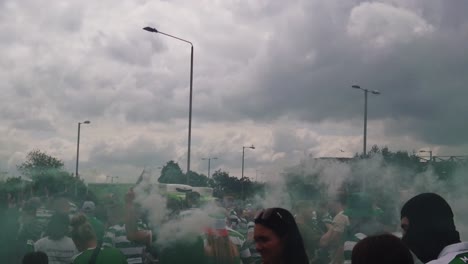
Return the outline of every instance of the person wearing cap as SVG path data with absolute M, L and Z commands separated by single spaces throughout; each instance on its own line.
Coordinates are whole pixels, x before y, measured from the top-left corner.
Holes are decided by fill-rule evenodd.
M 346 237 L 344 245 L 344 264 L 351 264 L 352 252 L 356 244 L 360 241 L 369 236 L 384 232 L 383 226 L 375 220 L 375 213 L 373 209 L 373 205 L 370 197 L 363 193 L 353 193 L 348 198 L 347 203 L 347 207 L 343 214 L 348 216 L 350 224 L 346 233 Z
M 454 222 L 454 215 L 450 206 L 442 197 L 434 193 L 422 193 L 412 198 L 406 202 L 401 211 L 401 226 L 403 230 L 403 236 L 402 240 L 405 244 L 416 256 L 420 260 L 424 263 L 437 264 L 445 264 L 468 263 L 468 242 L 461 242 L 459 233 L 456 229 Z
M 96 234 L 97 240 L 102 240 L 103 237 L 105 233 L 105 227 L 103 223 L 98 219 L 95 216 L 95 203 L 92 201 L 84 201 L 81 210 L 85 215 L 88 221 L 91 225 Z

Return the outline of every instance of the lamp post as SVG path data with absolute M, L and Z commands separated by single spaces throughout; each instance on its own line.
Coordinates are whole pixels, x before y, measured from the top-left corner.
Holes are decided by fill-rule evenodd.
M 202 160 L 208 160 L 208 178 L 210 178 L 211 161 L 212 160 L 216 160 L 219 158 L 215 157 L 209 157 L 207 158 L 202 158 Z
M 91 122 L 87 120 L 87 121 L 82 122 L 78 122 L 78 128 L 77 145 L 77 149 L 76 162 L 76 166 L 75 175 L 78 179 L 79 177 L 79 154 L 80 138 L 80 134 L 81 124 L 90 124 Z
M 191 134 L 192 112 L 192 108 L 193 86 L 193 66 L 194 48 L 192 42 L 160 31 L 159 32 L 156 28 L 146 27 L 143 30 L 154 33 L 158 33 L 169 37 L 186 43 L 190 44 L 191 48 L 191 52 L 190 73 L 190 85 L 189 106 L 189 115 L 188 136 L 188 143 L 187 164 L 187 184 L 189 184 L 190 161 L 191 155 Z
M 352 88 L 357 89 L 364 91 L 364 96 L 365 100 L 364 107 L 364 122 L 363 149 L 363 155 L 366 156 L 367 154 L 367 102 L 368 94 L 369 92 L 375 95 L 379 95 L 381 94 L 379 91 L 375 90 L 370 90 L 362 88 L 358 85 L 352 85 Z
M 423 153 L 429 153 L 429 162 L 432 162 L 433 158 L 433 154 L 432 150 L 426 150 L 428 151 L 424 150 L 421 150 L 418 152 Z
M 247 148 L 251 149 L 255 149 L 254 145 L 250 145 L 252 146 L 243 146 L 242 157 L 242 166 L 241 183 L 242 191 L 241 196 L 242 194 L 242 200 L 244 200 L 245 199 L 244 194 L 244 167 L 245 153 L 245 149 Z
M 81 124 L 90 124 L 91 122 L 87 120 L 83 122 L 78 122 L 78 128 L 77 143 L 77 147 L 76 164 L 75 175 L 76 179 L 79 179 L 79 154 L 80 138 L 80 134 Z M 75 197 L 77 194 L 77 184 L 75 180 Z

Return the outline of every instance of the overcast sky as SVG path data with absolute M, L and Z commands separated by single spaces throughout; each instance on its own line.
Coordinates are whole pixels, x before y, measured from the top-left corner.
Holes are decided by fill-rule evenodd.
M 77 125 L 79 121 L 90 120 L 92 124 L 81 126 L 80 172 L 89 181 L 104 181 L 106 175 L 118 176 L 121 182 L 133 182 L 145 166 L 156 168 L 171 159 L 177 161 L 185 172 L 187 146 L 190 45 L 161 35 L 143 31 L 141 27 L 150 26 L 193 42 L 195 50 L 193 90 L 192 170 L 206 174 L 207 165 L 203 157 L 219 157 L 212 164 L 212 171 L 220 168 L 240 176 L 242 147 L 255 144 L 256 150 L 246 150 L 246 175 L 254 179 L 257 169 L 263 180 L 308 156 L 350 156 L 362 150 L 363 92 L 351 88 L 352 84 L 381 91 L 382 95 L 369 95 L 368 144 L 388 145 L 392 150 L 433 150 L 436 155 L 459 155 L 468 154 L 468 51 L 468 0 L 394 0 L 382 1 L 334 0 L 217 0 L 181 1 L 120 0 L 74 1 L 0 0 L 0 134 L 0 170 L 16 173 L 15 168 L 30 150 L 39 149 L 64 160 L 68 170 L 73 171 L 76 154 Z

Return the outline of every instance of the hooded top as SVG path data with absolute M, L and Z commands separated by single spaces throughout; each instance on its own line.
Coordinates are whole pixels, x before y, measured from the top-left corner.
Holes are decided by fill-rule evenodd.
M 423 193 L 411 198 L 403 207 L 401 211 L 401 218 L 405 217 L 409 219 L 409 227 L 402 239 L 403 241 L 421 261 L 425 263 L 438 258 L 438 256 L 445 246 L 461 242 L 453 220 L 454 216 L 451 208 L 447 202 L 440 196 L 434 193 Z

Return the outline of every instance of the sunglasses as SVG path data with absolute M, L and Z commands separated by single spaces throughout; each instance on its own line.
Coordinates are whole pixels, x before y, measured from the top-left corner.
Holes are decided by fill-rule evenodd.
M 256 215 L 255 219 L 268 221 L 272 219 L 272 217 L 275 217 L 280 219 L 283 220 L 283 216 L 277 211 L 276 212 L 275 208 L 269 208 L 261 211 Z

